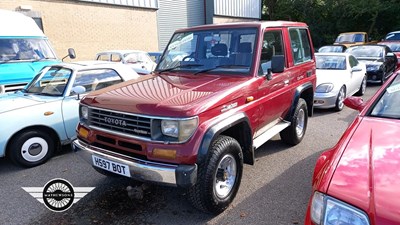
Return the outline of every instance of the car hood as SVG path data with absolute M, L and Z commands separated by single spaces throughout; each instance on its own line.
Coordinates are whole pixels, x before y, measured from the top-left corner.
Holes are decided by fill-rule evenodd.
M 103 89 L 98 92 L 94 92 L 88 95 L 83 99 L 82 103 L 97 107 L 112 109 L 113 110 L 157 116 L 168 116 L 185 117 L 197 115 L 209 109 L 209 108 L 218 106 L 238 98 L 244 94 L 247 85 L 246 81 L 251 79 L 251 77 L 213 76 L 204 74 L 192 75 L 184 75 L 176 76 L 171 74 L 166 75 L 143 76 L 137 80 L 129 81 L 113 87 Z
M 368 66 L 369 65 L 381 65 L 383 63 L 383 59 L 381 58 L 372 58 L 368 59 L 358 59 L 358 61 L 363 63 Z
M 41 96 L 30 94 L 29 95 L 20 92 L 16 93 L 9 93 L 0 95 L 0 113 L 3 113 L 14 110 L 26 108 L 31 106 L 59 100 L 59 99 L 63 97 L 43 96 Z M 29 113 L 29 111 L 26 112 Z
M 363 210 L 369 214 L 376 215 L 369 218 L 376 221 L 374 224 L 383 224 L 387 225 L 400 223 L 400 192 L 400 136 L 398 135 L 400 131 L 400 121 L 391 119 L 364 118 L 360 123 L 350 140 L 338 163 L 337 167 L 332 177 L 328 190 L 328 194 L 351 204 Z
M 318 69 L 316 70 L 317 82 L 317 86 L 323 83 L 333 83 L 335 87 L 336 86 L 339 85 L 340 88 L 343 84 L 347 73 L 348 80 L 350 77 L 347 70 L 338 70 L 322 69 Z

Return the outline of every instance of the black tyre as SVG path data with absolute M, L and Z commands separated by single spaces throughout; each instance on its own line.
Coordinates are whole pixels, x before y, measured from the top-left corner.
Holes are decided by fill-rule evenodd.
M 386 72 L 383 72 L 382 74 L 381 81 L 382 86 L 385 82 L 386 80 Z
M 198 176 L 196 184 L 189 189 L 188 197 L 193 206 L 205 212 L 209 212 L 214 214 L 218 214 L 224 211 L 234 199 L 240 186 L 243 168 L 243 155 L 239 143 L 232 137 L 221 135 L 213 142 L 205 163 L 199 165 Z
M 355 94 L 358 96 L 363 96 L 365 93 L 367 84 L 367 80 L 366 76 L 364 76 L 362 81 L 360 85 L 360 87 L 357 93 Z
M 8 148 L 8 152 L 12 161 L 17 164 L 27 167 L 33 167 L 41 164 L 47 161 L 53 155 L 56 148 L 56 144 L 52 138 L 49 134 L 39 130 L 28 130 L 24 131 L 13 138 L 10 142 L 11 143 Z
M 344 100 L 346 97 L 346 88 L 344 87 L 342 87 L 339 92 L 337 97 L 336 102 L 334 109 L 336 111 L 341 111 L 344 107 Z
M 296 145 L 301 142 L 305 134 L 307 126 L 308 119 L 308 115 L 307 104 L 304 99 L 300 98 L 297 105 L 294 113 L 291 119 L 291 125 L 282 131 L 280 133 L 281 140 L 286 143 L 292 145 Z

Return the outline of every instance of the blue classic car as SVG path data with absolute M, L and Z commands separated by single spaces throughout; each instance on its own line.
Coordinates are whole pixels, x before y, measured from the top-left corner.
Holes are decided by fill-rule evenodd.
M 140 77 L 132 68 L 122 64 L 98 62 L 78 62 L 76 63 L 65 63 L 44 67 L 25 88 L 14 93 L 9 93 L 0 95 L 0 122 L 1 126 L 0 145 L 0 157 L 9 156 L 13 162 L 26 167 L 32 167 L 43 163 L 51 157 L 56 149 L 62 145 L 70 143 L 76 136 L 75 128 L 78 122 L 78 114 L 79 101 L 86 93 L 106 87 L 127 80 L 136 79 Z

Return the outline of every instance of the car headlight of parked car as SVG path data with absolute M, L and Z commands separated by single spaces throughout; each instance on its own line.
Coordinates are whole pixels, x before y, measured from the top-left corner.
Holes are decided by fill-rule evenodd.
M 192 118 L 181 120 L 162 120 L 161 123 L 161 130 L 163 134 L 163 135 L 172 137 L 177 138 L 179 142 L 185 141 L 190 138 L 196 129 L 198 125 L 198 120 L 197 116 Z
M 331 83 L 324 83 L 319 85 L 318 85 L 315 92 L 318 93 L 327 93 L 332 91 L 334 87 L 335 86 Z
M 368 65 L 367 67 L 367 71 L 375 71 L 380 70 L 380 66 L 382 65 Z
M 88 118 L 89 110 L 87 106 L 80 106 L 80 116 L 81 120 L 87 120 Z
M 327 195 L 323 194 L 319 192 L 315 192 L 312 199 L 311 208 L 310 212 L 312 221 L 318 225 L 332 225 L 336 224 L 351 225 L 370 225 L 369 220 L 367 215 L 361 210 L 341 201 Z

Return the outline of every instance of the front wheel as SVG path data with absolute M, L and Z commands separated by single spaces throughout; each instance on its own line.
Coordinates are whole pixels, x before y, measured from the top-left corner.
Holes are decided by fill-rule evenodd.
M 41 164 L 45 162 L 52 156 L 54 152 L 56 147 L 55 143 L 52 138 L 49 134 L 39 130 L 29 130 L 21 133 L 16 136 L 11 140 L 10 144 L 8 151 L 10 155 L 11 160 L 15 163 L 27 167 L 33 167 Z
M 203 211 L 218 214 L 224 211 L 234 199 L 239 188 L 242 175 L 243 165 L 243 157 L 240 145 L 234 138 L 220 135 L 212 144 L 205 163 L 199 164 L 198 178 L 196 184 L 189 189 L 188 196 L 193 206 Z
M 386 72 L 383 72 L 382 74 L 381 81 L 382 86 L 385 82 L 386 80 Z
M 335 107 L 334 106 L 335 111 L 341 111 L 344 107 L 344 100 L 346 97 L 346 91 L 345 87 L 342 87 L 339 92 L 337 97 Z
M 291 125 L 282 131 L 280 133 L 281 140 L 286 143 L 292 145 L 296 145 L 301 142 L 305 134 L 307 126 L 308 119 L 308 115 L 307 104 L 304 99 L 300 98 L 297 105 L 294 113 L 291 119 L 290 118 Z

